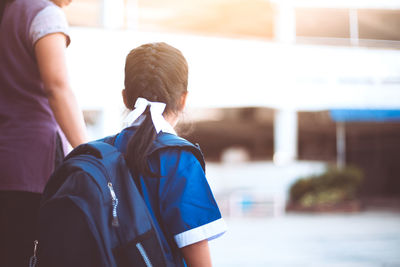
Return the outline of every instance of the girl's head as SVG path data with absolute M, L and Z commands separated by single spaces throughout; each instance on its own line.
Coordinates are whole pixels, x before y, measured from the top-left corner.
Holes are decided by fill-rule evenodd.
M 181 52 L 177 49 L 165 43 L 153 43 L 140 46 L 132 50 L 128 55 L 126 59 L 125 70 L 125 88 L 122 93 L 125 105 L 129 109 L 133 110 L 138 97 L 144 98 L 151 102 L 161 102 L 166 104 L 163 116 L 173 127 L 184 107 L 187 93 L 188 77 L 188 66 L 186 61 Z M 144 111 L 145 119 L 135 131 L 128 144 L 127 149 L 126 159 L 129 166 L 134 175 L 158 176 L 154 171 L 150 170 L 147 161 L 148 152 L 154 141 L 157 135 L 150 113 L 149 105 Z
M 183 109 L 187 93 L 188 77 L 188 66 L 186 61 L 181 52 L 177 49 L 165 43 L 151 43 L 142 45 L 132 50 L 128 55 L 126 59 L 125 70 L 125 88 L 123 92 L 124 102 L 128 109 L 133 109 L 138 97 L 141 97 L 153 102 L 161 102 L 167 104 L 163 116 L 177 115 Z

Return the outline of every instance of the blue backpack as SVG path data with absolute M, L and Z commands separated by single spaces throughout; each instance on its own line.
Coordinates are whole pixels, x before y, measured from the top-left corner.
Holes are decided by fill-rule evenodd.
M 115 137 L 88 143 L 80 146 L 73 150 L 65 159 L 61 166 L 54 172 L 45 188 L 39 213 L 38 242 L 38 266 L 43 267 L 111 267 L 146 266 L 174 266 L 165 256 L 161 243 L 150 214 L 125 162 L 123 155 L 110 143 L 114 143 Z M 204 160 L 201 151 L 188 141 L 170 134 L 161 134 L 154 143 L 150 154 L 171 147 L 176 147 L 192 151 L 199 160 L 204 168 Z

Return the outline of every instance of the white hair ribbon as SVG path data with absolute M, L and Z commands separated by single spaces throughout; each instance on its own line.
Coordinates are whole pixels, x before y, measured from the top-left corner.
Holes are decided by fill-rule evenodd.
M 152 121 L 157 133 L 157 134 L 161 131 L 172 133 L 175 133 L 172 127 L 165 119 L 162 115 L 165 109 L 166 104 L 161 102 L 151 102 L 144 98 L 139 97 L 136 102 L 134 108 L 127 116 L 124 121 L 124 125 L 127 127 L 135 123 L 138 118 L 142 115 L 148 106 L 150 106 L 150 112 Z

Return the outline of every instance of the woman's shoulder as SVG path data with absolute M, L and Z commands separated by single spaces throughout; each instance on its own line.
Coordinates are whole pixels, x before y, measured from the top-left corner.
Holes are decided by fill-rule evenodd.
M 45 1 L 40 11 L 36 15 L 32 21 L 29 31 L 29 35 L 31 40 L 34 45 L 38 40 L 46 35 L 53 33 L 61 33 L 65 35 L 67 39 L 65 44 L 68 46 L 70 42 L 69 32 L 69 28 L 67 20 L 65 15 L 61 8 L 49 1 Z

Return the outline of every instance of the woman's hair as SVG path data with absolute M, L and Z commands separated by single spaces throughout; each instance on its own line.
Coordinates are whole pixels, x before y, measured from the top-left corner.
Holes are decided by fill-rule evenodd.
M 182 107 L 181 97 L 187 92 L 188 74 L 188 68 L 186 60 L 179 50 L 165 43 L 152 43 L 142 45 L 132 50 L 128 55 L 126 59 L 125 70 L 125 101 L 128 108 L 133 109 L 137 98 L 141 97 L 153 102 L 161 102 L 167 104 L 163 115 L 173 113 L 178 114 Z M 157 135 L 150 115 L 148 106 L 144 113 L 146 116 L 144 120 L 130 139 L 128 143 L 126 157 L 127 163 L 134 175 L 138 175 L 142 174 L 151 177 L 159 177 L 159 175 L 151 171 L 147 162 L 147 155 L 151 146 Z

